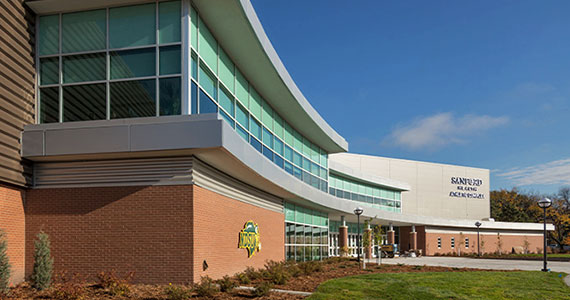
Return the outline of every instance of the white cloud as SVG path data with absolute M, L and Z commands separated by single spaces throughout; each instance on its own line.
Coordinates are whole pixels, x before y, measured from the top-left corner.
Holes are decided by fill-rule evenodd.
M 484 115 L 466 115 L 458 117 L 450 113 L 440 113 L 435 115 L 418 119 L 407 125 L 399 127 L 393 130 L 386 142 L 414 150 L 423 148 L 434 149 L 440 148 L 450 144 L 461 144 L 467 142 L 467 138 L 493 128 L 506 124 L 509 120 L 507 116 L 495 117 Z
M 522 186 L 536 184 L 554 184 L 561 185 L 570 184 L 570 158 L 564 159 L 522 168 L 514 168 L 501 173 L 497 173 L 497 176 L 502 177 L 513 182 L 516 185 Z

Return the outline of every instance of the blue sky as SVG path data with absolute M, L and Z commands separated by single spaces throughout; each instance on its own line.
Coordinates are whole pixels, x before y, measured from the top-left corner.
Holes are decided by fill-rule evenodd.
M 285 1 L 251 0 L 266 32 L 291 75 L 306 97 L 335 130 L 348 140 L 351 152 L 417 160 L 490 168 L 492 189 L 518 187 L 524 190 L 553 194 L 561 185 L 570 185 L 570 17 L 570 1 L 377 1 L 295 0 Z

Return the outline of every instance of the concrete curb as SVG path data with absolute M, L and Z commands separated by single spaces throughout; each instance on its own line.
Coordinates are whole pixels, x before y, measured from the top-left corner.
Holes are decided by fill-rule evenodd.
M 567 275 L 564 279 L 565 284 L 570 287 L 570 275 Z
M 295 295 L 305 296 L 309 296 L 313 294 L 310 292 L 297 291 L 287 290 L 276 289 L 272 289 L 269 291 L 273 292 L 290 294 Z M 244 290 L 253 290 L 256 288 L 252 287 L 244 286 L 240 286 L 235 289 Z

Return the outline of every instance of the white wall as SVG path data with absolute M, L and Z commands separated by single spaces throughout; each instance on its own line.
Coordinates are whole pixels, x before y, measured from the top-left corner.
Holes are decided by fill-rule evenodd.
M 402 193 L 402 213 L 406 214 L 458 219 L 481 219 L 490 217 L 489 170 L 485 169 L 467 167 L 397 159 L 348 153 L 330 154 L 330 160 L 361 172 L 405 182 L 411 186 L 411 190 Z M 478 179 L 482 181 L 480 185 L 459 184 L 451 184 L 451 177 L 474 179 Z M 466 192 L 479 195 L 483 198 L 454 197 L 450 196 L 450 192 Z M 458 190 L 458 187 L 468 188 L 477 190 L 466 191 Z

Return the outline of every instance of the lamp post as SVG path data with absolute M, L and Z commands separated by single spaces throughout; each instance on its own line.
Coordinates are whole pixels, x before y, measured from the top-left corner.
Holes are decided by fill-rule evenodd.
M 477 221 L 476 220 L 475 225 L 477 228 L 477 248 L 478 256 L 481 256 L 480 249 L 480 245 L 479 238 L 480 234 L 479 229 L 482 224 L 481 222 Z
M 544 248 L 543 252 L 544 252 L 543 258 L 543 262 L 544 266 L 542 270 L 544 272 L 548 272 L 547 265 L 547 240 L 546 219 L 546 209 L 550 207 L 552 205 L 552 201 L 549 199 L 545 197 L 538 201 L 538 206 L 542 208 L 543 208 L 544 216 L 544 230 L 543 234 L 544 244 Z
M 363 209 L 361 207 L 357 207 L 354 211 L 355 215 L 357 215 L 357 225 L 358 229 L 357 244 L 357 254 L 359 266 L 360 266 L 360 243 L 361 245 L 360 238 L 360 225 L 359 218 L 362 213 L 363 213 Z

